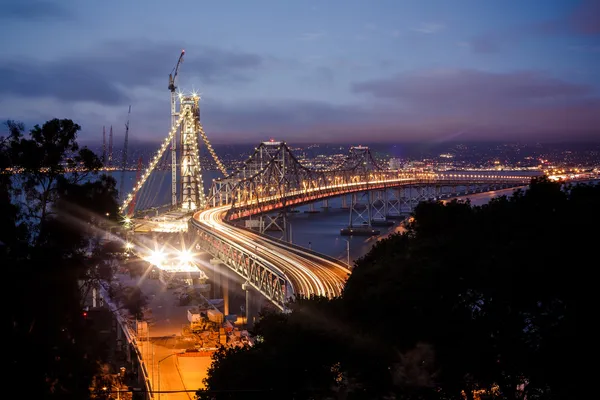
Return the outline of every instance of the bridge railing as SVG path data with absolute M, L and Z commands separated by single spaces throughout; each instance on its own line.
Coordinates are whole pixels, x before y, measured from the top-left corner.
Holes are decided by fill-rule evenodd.
M 108 284 L 104 282 L 99 287 L 99 294 L 103 301 L 114 316 L 118 324 L 126 338 L 129 345 L 133 346 L 136 355 L 137 363 L 140 367 L 142 374 L 142 378 L 145 387 L 146 399 L 155 398 L 152 389 L 152 384 L 148 372 L 147 366 L 148 360 L 144 359 L 135 333 L 129 325 L 129 322 L 119 313 L 119 307 L 113 303 L 108 291 Z

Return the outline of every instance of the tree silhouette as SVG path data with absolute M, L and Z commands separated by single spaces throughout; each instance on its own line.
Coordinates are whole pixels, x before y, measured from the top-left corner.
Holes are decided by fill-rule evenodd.
M 54 119 L 32 129 L 26 138 L 23 125 L 11 121 L 7 123 L 8 135 L 0 139 L 0 167 L 11 174 L 1 174 L 0 207 L 2 221 L 0 259 L 10 285 L 15 288 L 6 301 L 10 306 L 6 312 L 10 322 L 8 358 L 8 380 L 12 386 L 24 388 L 31 397 L 88 399 L 90 383 L 98 367 L 97 361 L 103 357 L 94 334 L 81 307 L 82 293 L 80 289 L 80 280 L 97 279 L 102 268 L 98 269 L 98 236 L 109 212 L 116 218 L 117 206 L 113 178 L 106 177 L 96 180 L 94 174 L 101 165 L 95 155 L 86 148 L 80 149 L 75 139 L 80 127 L 72 121 Z

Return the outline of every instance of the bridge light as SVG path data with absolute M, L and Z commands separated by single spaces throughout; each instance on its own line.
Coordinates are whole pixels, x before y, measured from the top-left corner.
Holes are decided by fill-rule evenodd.
M 181 262 L 181 263 L 186 264 L 192 263 L 193 257 L 192 253 L 188 250 L 184 250 L 180 252 L 178 257 Z
M 150 255 L 146 259 L 146 261 L 158 267 L 160 267 L 165 258 L 165 254 L 160 250 L 156 250 L 158 251 L 152 251 Z

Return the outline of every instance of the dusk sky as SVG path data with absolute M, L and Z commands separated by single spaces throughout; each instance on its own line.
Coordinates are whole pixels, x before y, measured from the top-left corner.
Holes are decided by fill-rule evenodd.
M 82 126 L 81 140 L 102 140 L 102 125 L 113 126 L 120 145 L 129 104 L 132 108 L 130 140 L 158 141 L 166 136 L 170 120 L 168 78 L 182 49 L 187 50 L 177 85 L 183 91 L 200 91 L 203 126 L 213 143 L 257 143 L 270 137 L 291 142 L 438 142 L 455 140 L 600 141 L 600 0 L 437 0 L 227 0 L 219 1 L 189 0 L 169 1 L 147 0 L 0 0 L 0 32 L 2 51 L 0 58 L 0 118 L 24 121 L 28 128 L 52 118 L 71 118 Z

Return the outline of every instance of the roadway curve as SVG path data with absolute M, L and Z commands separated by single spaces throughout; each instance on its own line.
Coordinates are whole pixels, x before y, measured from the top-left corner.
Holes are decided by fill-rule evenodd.
M 248 254 L 252 254 L 259 260 L 266 260 L 274 265 L 287 276 L 295 295 L 319 295 L 329 297 L 340 296 L 350 270 L 337 263 L 308 251 L 287 247 L 280 243 L 267 237 L 251 231 L 241 229 L 224 222 L 224 217 L 230 205 L 217 207 L 195 213 L 192 218 L 208 230 L 219 232 L 219 236 L 232 241 L 243 247 Z

